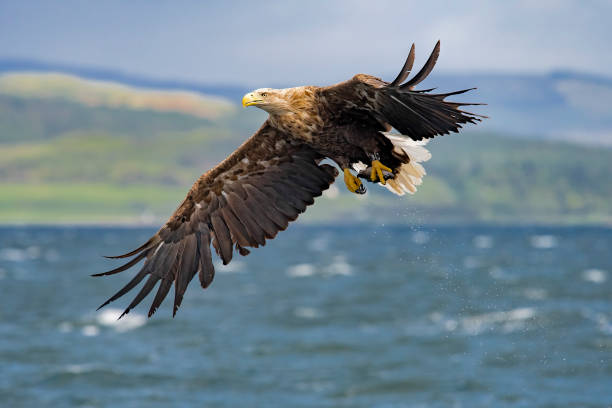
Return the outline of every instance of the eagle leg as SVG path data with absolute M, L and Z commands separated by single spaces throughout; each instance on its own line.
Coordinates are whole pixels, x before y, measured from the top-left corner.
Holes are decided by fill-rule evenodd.
M 360 178 L 366 179 L 367 180 L 371 180 L 373 169 L 372 167 L 368 167 L 358 172 L 357 176 Z M 382 170 L 382 173 L 385 180 L 394 179 L 395 177 L 394 173 L 390 171 Z
M 353 175 L 348 168 L 344 168 L 344 180 L 348 190 L 354 193 L 359 194 L 364 194 L 366 191 L 365 185 L 359 179 L 359 178 Z
M 382 164 L 379 160 L 376 159 L 372 161 L 370 179 L 372 182 L 376 182 L 377 180 L 384 185 L 387 178 L 383 172 L 387 172 L 393 174 L 393 170 L 390 168 Z

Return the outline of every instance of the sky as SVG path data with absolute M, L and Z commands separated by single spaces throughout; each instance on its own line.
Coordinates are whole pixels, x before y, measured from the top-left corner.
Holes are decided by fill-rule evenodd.
M 56 1 L 0 0 L 0 59 L 15 58 L 117 70 L 156 78 L 261 86 L 284 83 L 322 85 L 347 79 L 359 71 L 385 77 L 400 69 L 412 42 L 416 42 L 417 64 L 423 64 L 438 38 L 443 43 L 437 68 L 439 72 L 479 73 L 486 72 L 521 73 L 543 73 L 555 70 L 570 70 L 612 77 L 612 25 L 608 22 L 612 13 L 612 1 L 567 0 L 509 1 L 464 0 L 460 1 L 290 1 L 226 1 L 222 2 L 133 0 L 127 1 Z

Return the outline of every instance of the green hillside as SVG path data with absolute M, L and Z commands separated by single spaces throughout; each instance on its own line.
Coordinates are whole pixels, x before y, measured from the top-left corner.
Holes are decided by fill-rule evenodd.
M 195 179 L 236 147 L 258 127 L 265 117 L 261 111 L 224 108 L 222 115 L 204 118 L 178 111 L 162 111 L 129 106 L 91 106 L 72 100 L 19 93 L 13 89 L 11 94 L 0 94 L 0 223 L 156 223 L 165 219 L 180 201 Z M 414 196 L 396 197 L 383 188 L 371 184 L 365 198 L 347 193 L 341 180 L 304 217 L 306 223 L 331 219 L 341 222 L 363 221 L 421 223 L 466 222 L 612 223 L 612 183 L 608 182 L 612 150 L 581 147 L 569 144 L 538 142 L 470 131 L 436 139 L 428 145 L 434 156 L 425 166 L 428 172 L 423 184 Z M 206 104 L 214 109 L 214 99 Z

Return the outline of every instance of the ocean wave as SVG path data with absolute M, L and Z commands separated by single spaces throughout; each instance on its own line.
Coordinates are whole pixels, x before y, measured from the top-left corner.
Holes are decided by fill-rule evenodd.
M 77 374 L 82 374 L 94 371 L 96 370 L 96 366 L 92 364 L 69 364 L 63 367 L 62 367 L 61 371 L 65 373 L 79 375 Z
M 94 325 L 86 325 L 81 328 L 81 333 L 85 336 L 89 337 L 96 336 L 99 334 L 100 330 L 98 326 Z
M 15 262 L 22 262 L 36 259 L 40 257 L 41 251 L 39 247 L 35 246 L 32 246 L 25 249 L 13 248 L 4 248 L 0 249 L 0 260 L 4 261 Z
M 58 330 L 63 333 L 67 333 L 72 331 L 73 329 L 73 324 L 69 322 L 65 321 L 63 322 L 61 322 L 58 326 Z
M 493 279 L 505 281 L 509 282 L 518 280 L 517 279 L 517 277 L 507 272 L 502 268 L 498 266 L 494 266 L 489 269 L 489 274 Z
M 119 319 L 118 318 L 124 312 L 120 309 L 111 308 L 102 310 L 96 315 L 96 323 L 102 326 L 110 327 L 119 332 L 123 332 L 135 329 L 146 324 L 147 320 L 146 316 L 142 314 L 133 311 Z
M 324 236 L 319 236 L 308 243 L 308 248 L 313 251 L 321 252 L 327 250 L 330 244 L 330 237 L 327 235 L 322 235 Z
M 582 311 L 582 315 L 589 320 L 590 320 L 596 324 L 599 331 L 607 335 L 612 335 L 612 323 L 608 317 L 604 313 L 596 312 L 587 309 Z
M 493 239 L 491 236 L 487 235 L 478 235 L 473 238 L 473 243 L 476 248 L 483 249 L 488 249 L 492 247 L 493 245 Z
M 604 283 L 607 279 L 607 275 L 606 271 L 598 269 L 588 269 L 583 271 L 581 275 L 583 280 L 594 283 L 599 284 Z
M 476 335 L 481 333 L 492 326 L 501 324 L 503 332 L 512 332 L 520 329 L 524 327 L 524 322 L 535 317 L 536 313 L 534 308 L 527 307 L 506 311 L 494 312 L 478 315 L 463 318 L 461 321 L 462 328 L 469 334 Z
M 308 277 L 316 275 L 320 275 L 328 277 L 340 275 L 341 276 L 351 276 L 353 268 L 346 260 L 345 255 L 339 255 L 334 257 L 332 261 L 329 265 L 319 268 L 312 264 L 308 263 L 303 263 L 290 266 L 286 271 L 287 276 L 294 278 L 299 278 Z
M 532 247 L 538 249 L 548 249 L 556 247 L 558 243 L 557 238 L 553 235 L 534 235 L 530 237 L 530 242 Z
M 482 264 L 480 260 L 476 257 L 472 256 L 468 256 L 463 259 L 463 266 L 468 269 L 472 269 L 480 267 Z
M 345 257 L 343 255 L 339 255 L 334 258 L 333 262 L 323 269 L 324 274 L 329 276 L 340 275 L 344 276 L 348 276 L 352 275 L 352 269 L 351 265 L 347 262 Z
M 523 295 L 527 298 L 533 300 L 543 300 L 547 298 L 548 297 L 548 293 L 545 289 L 539 288 L 527 288 L 523 290 Z
M 308 319 L 314 319 L 321 316 L 321 314 L 317 309 L 310 307 L 297 307 L 294 311 L 294 315 L 301 318 Z
M 303 264 L 298 264 L 291 266 L 287 269 L 286 274 L 291 277 L 306 277 L 315 275 L 316 271 L 315 267 L 311 264 L 307 263 L 301 263 Z
M 424 244 L 428 242 L 429 242 L 430 238 L 429 234 L 423 231 L 416 231 L 412 234 L 411 238 L 414 243 L 419 244 Z
M 438 312 L 433 313 L 429 315 L 430 320 L 436 323 L 446 331 L 451 331 L 460 330 L 469 335 L 478 335 L 490 329 L 500 328 L 504 333 L 508 333 L 523 329 L 526 321 L 532 319 L 536 316 L 535 308 L 525 307 L 523 308 L 518 308 L 507 311 L 492 312 L 483 314 L 459 318 L 449 318 Z

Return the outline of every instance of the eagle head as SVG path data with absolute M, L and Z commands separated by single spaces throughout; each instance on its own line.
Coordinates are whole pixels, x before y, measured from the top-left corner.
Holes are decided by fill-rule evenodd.
M 244 95 L 242 102 L 243 107 L 255 106 L 266 111 L 271 114 L 281 114 L 291 110 L 290 105 L 285 96 L 284 90 L 265 88 L 261 88 Z

